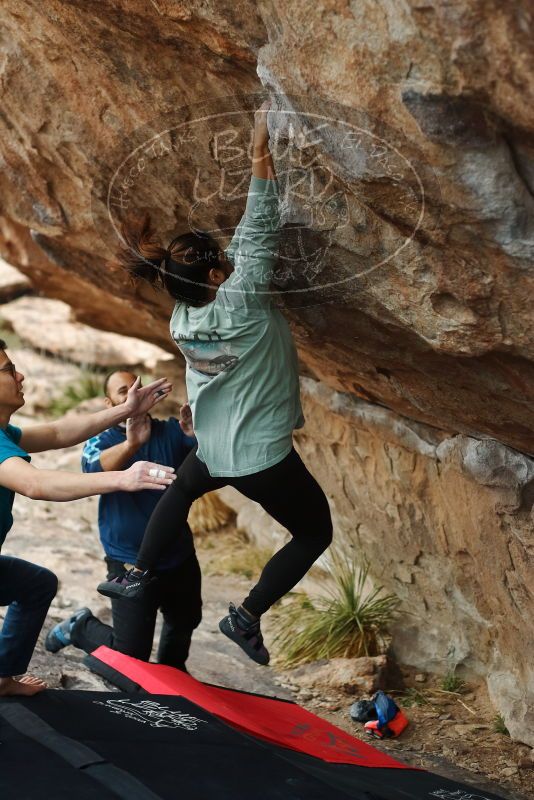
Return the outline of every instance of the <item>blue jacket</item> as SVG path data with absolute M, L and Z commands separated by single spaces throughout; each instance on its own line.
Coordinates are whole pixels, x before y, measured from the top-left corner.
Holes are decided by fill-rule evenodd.
M 144 490 L 135 493 L 115 492 L 100 496 L 98 518 L 100 537 L 106 556 L 125 563 L 135 563 L 137 555 L 148 521 L 163 493 L 158 490 Z M 137 461 L 149 461 L 178 468 L 197 441 L 193 438 L 187 437 L 182 431 L 176 418 L 165 421 L 152 419 L 151 437 L 122 468 L 126 469 Z M 105 431 L 86 442 L 82 455 L 82 468 L 84 472 L 101 472 L 100 452 L 126 441 L 126 432 L 124 428 L 117 426 Z M 187 525 L 186 530 L 176 533 L 176 545 L 158 565 L 159 569 L 173 568 L 194 552 L 193 536 Z

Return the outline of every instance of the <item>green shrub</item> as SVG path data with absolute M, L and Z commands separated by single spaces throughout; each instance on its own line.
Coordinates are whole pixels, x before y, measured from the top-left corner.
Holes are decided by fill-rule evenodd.
M 360 565 L 353 559 L 334 556 L 331 562 L 331 575 L 333 584 L 326 597 L 311 600 L 305 595 L 279 610 L 279 633 L 273 638 L 279 662 L 286 667 L 291 667 L 307 662 L 324 658 L 372 656 L 381 653 L 385 648 L 385 634 L 398 609 L 399 599 L 393 595 L 384 593 L 383 587 L 379 586 L 366 593 L 364 589 L 370 566 L 367 562 Z
M 455 668 L 449 670 L 443 678 L 441 682 L 441 689 L 446 692 L 455 693 L 461 693 L 465 688 L 465 683 L 457 676 Z
M 89 371 L 84 371 L 78 380 L 66 387 L 63 394 L 53 399 L 50 404 L 48 410 L 54 416 L 61 416 L 77 406 L 82 402 L 102 395 L 102 379 L 100 375 Z
M 0 314 L 0 338 L 4 340 L 8 349 L 21 349 L 24 345 L 20 338 L 12 329 Z
M 507 728 L 503 717 L 501 714 L 497 714 L 494 718 L 493 723 L 493 727 L 495 732 L 506 736 L 510 736 L 509 730 Z

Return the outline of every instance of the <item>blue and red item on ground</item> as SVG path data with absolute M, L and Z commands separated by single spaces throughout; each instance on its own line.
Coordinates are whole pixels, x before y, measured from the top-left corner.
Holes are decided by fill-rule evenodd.
M 391 697 L 382 691 L 378 691 L 372 699 L 375 709 L 377 719 L 368 721 L 364 724 L 364 729 L 367 734 L 377 738 L 388 738 L 398 736 L 409 725 L 408 720 L 404 714 Z

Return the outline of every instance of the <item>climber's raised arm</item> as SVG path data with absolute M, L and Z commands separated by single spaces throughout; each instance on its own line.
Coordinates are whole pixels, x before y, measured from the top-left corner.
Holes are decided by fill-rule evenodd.
M 276 176 L 269 144 L 269 134 L 267 124 L 267 116 L 270 106 L 270 101 L 265 101 L 260 108 L 255 112 L 254 133 L 252 153 L 252 175 L 258 178 L 263 179 L 275 180 Z
M 267 115 L 270 103 L 266 101 L 255 113 L 254 120 L 254 128 L 252 150 L 252 173 L 246 207 L 242 217 L 234 232 L 232 239 L 225 251 L 227 256 L 234 265 L 236 258 L 245 222 L 249 222 L 259 215 L 256 202 L 266 188 L 271 193 L 277 190 L 275 170 L 269 145 L 269 134 L 267 124 Z
M 264 103 L 255 115 L 255 123 L 251 178 L 245 211 L 226 254 L 234 266 L 234 272 L 219 290 L 227 297 L 229 303 L 248 300 L 254 304 L 258 301 L 268 300 L 268 291 L 277 257 L 280 234 L 280 217 L 278 187 L 269 145 L 267 122 L 268 103 Z

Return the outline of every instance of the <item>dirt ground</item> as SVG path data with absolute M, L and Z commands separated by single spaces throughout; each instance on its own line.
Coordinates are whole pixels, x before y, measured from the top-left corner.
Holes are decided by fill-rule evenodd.
M 466 686 L 458 696 L 439 693 L 439 678 L 404 669 L 405 693 L 422 704 L 407 708 L 410 725 L 399 739 L 372 743 L 401 760 L 496 793 L 510 800 L 521 800 L 534 797 L 534 761 L 530 762 L 531 749 L 494 730 L 495 714 L 482 687 Z M 218 631 L 217 621 L 224 615 L 229 601 L 239 602 L 245 595 L 266 556 L 252 548 L 231 525 L 217 533 L 197 537 L 197 547 L 203 571 L 204 619 L 195 636 L 189 663 L 190 672 L 201 680 L 251 691 L 290 698 L 354 735 L 363 738 L 362 726 L 351 722 L 348 711 L 356 696 L 330 690 L 326 694 L 318 689 L 300 689 L 291 672 L 256 666 Z M 43 631 L 81 606 L 88 606 L 106 622 L 110 617 L 107 600 L 96 593 L 95 587 L 105 573 L 97 530 L 97 499 L 91 498 L 66 504 L 36 501 L 17 497 L 14 510 L 15 524 L 6 541 L 2 553 L 16 555 L 47 566 L 59 576 L 60 586 Z M 55 655 L 47 654 L 42 645 L 43 634 L 31 664 L 32 672 L 47 679 L 51 688 L 113 690 L 110 686 L 88 671 L 82 664 L 83 653 L 70 647 Z M 40 453 L 33 458 L 34 465 L 73 470 L 79 469 L 80 447 L 49 455 Z M 22 426 L 35 421 L 19 415 L 14 421 Z M 266 618 L 266 639 L 268 645 L 271 632 Z

